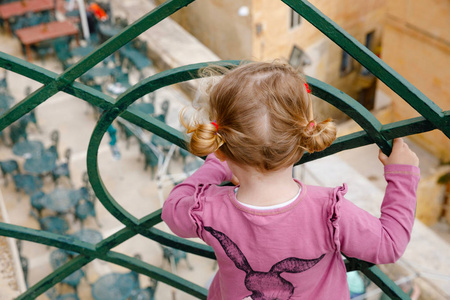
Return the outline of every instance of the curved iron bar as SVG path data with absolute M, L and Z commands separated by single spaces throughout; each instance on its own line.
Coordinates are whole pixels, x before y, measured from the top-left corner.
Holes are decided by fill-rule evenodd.
M 389 155 L 392 149 L 392 142 L 387 141 L 380 132 L 382 125 L 364 106 L 346 94 L 331 86 L 311 77 L 307 77 L 308 83 L 312 88 L 311 90 L 312 94 L 334 106 L 346 114 L 362 127 L 366 131 L 368 135 L 382 150 L 385 154 Z
M 97 258 L 123 266 L 175 287 L 200 298 L 206 298 L 207 291 L 203 288 L 198 286 L 166 271 L 139 260 L 110 250 L 112 248 L 118 245 L 137 234 L 128 228 L 125 228 L 119 231 L 95 245 L 90 243 L 83 242 L 73 237 L 61 235 L 10 224 L 0 222 L 0 235 L 7 236 L 56 247 L 62 249 L 80 253 L 80 255 L 58 268 L 31 287 L 16 299 L 34 299 L 75 271 Z
M 428 98 L 424 94 L 378 57 L 348 33 L 306 0 L 299 1 L 295 0 L 281 0 L 294 10 L 349 54 L 408 103 L 412 107 L 432 123 L 435 127 L 443 132 L 446 136 L 450 138 L 450 129 L 443 118 L 444 115 L 442 109 Z

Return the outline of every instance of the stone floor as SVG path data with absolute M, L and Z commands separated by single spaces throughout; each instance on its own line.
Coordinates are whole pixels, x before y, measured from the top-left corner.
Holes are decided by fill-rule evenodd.
M 75 188 L 82 187 L 82 176 L 86 169 L 86 153 L 90 137 L 96 122 L 96 117 L 91 108 L 84 101 L 63 93 L 58 93 L 38 107 L 36 111 L 40 130 L 33 128 L 28 131 L 30 140 L 41 140 L 47 148 L 50 143 L 50 133 L 56 129 L 60 131 L 59 153 L 62 157 L 67 148 L 73 149 L 70 164 L 71 177 Z M 109 192 L 125 209 L 138 218 L 142 217 L 161 207 L 156 180 L 152 180 L 150 169 L 144 171 L 144 163 L 136 140 L 132 139 L 128 149 L 123 137 L 118 138 L 118 147 L 121 153 L 121 160 L 115 160 L 109 146 L 109 137 L 105 136 L 99 149 L 99 167 L 102 178 Z M 12 182 L 6 187 L 1 179 L 0 186 L 11 223 L 32 228 L 39 229 L 37 221 L 29 215 L 31 206 L 27 195 L 16 193 Z M 136 236 L 115 248 L 114 251 L 129 255 L 140 254 L 144 261 L 170 271 L 170 265 L 162 261 L 162 251 L 158 244 L 146 238 Z M 49 261 L 49 254 L 54 248 L 30 242 L 23 242 L 23 255 L 29 259 L 29 285 L 36 283 L 52 271 Z M 183 261 L 178 266 L 177 271 L 179 275 L 204 287 L 213 274 L 213 261 L 188 254 L 189 263 L 195 267 L 191 271 Z M 85 267 L 87 280 L 82 280 L 79 290 L 80 299 L 92 299 L 89 285 L 102 275 L 112 272 L 127 272 L 126 269 L 96 259 Z M 171 87 L 162 89 L 156 92 L 156 113 L 159 112 L 161 102 L 167 99 L 171 102 L 168 118 L 168 124 L 178 128 L 178 111 L 189 102 L 184 94 L 175 88 Z M 105 238 L 124 227 L 118 220 L 116 220 L 97 200 L 96 209 L 100 226 L 99 228 L 93 219 L 86 220 L 85 227 L 99 230 Z M 31 86 L 34 91 L 40 84 L 9 71 L 7 77 L 10 90 L 18 102 L 25 96 L 24 91 L 26 86 Z M 179 299 L 196 299 L 159 282 L 156 295 L 156 299 L 170 299 L 174 295 Z M 19 45 L 16 40 L 0 35 L 1 51 L 20 56 Z M 37 60 L 33 62 L 56 72 L 62 71 L 54 57 L 47 57 L 44 62 Z M 9 147 L 2 144 L 0 148 L 0 160 L 11 159 L 23 159 L 14 155 Z M 172 173 L 180 172 L 182 165 L 181 159 L 173 159 L 168 167 Z M 43 189 L 46 193 L 56 186 L 48 177 Z M 80 224 L 73 221 L 69 233 L 79 230 Z M 141 277 L 141 286 L 149 285 L 148 278 Z M 171 189 L 170 182 L 163 190 L 163 195 L 167 194 Z M 70 182 L 62 180 L 61 185 L 68 186 Z M 160 224 L 159 229 L 167 230 L 164 224 Z M 146 69 L 147 75 L 155 71 Z M 37 299 L 47 299 L 45 294 Z

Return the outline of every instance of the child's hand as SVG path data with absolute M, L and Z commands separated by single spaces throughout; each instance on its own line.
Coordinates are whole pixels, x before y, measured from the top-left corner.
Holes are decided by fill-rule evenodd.
M 408 145 L 404 142 L 402 138 L 398 138 L 394 140 L 392 151 L 389 157 L 384 154 L 380 149 L 379 154 L 379 159 L 384 165 L 397 164 L 401 164 L 408 165 L 419 166 L 419 160 L 417 156 L 413 151 L 409 149 Z

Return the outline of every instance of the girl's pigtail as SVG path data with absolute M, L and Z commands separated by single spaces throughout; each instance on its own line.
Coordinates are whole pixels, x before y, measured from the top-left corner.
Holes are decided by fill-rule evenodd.
M 218 149 L 224 144 L 224 139 L 218 131 L 217 126 L 212 123 L 205 124 L 197 124 L 192 128 L 188 128 L 187 133 L 192 133 L 190 142 L 189 147 L 190 152 L 198 156 L 205 156 L 214 152 Z
M 300 147 L 307 151 L 311 153 L 324 150 L 326 148 L 331 145 L 336 138 L 336 128 L 334 124 L 331 119 L 327 119 L 327 120 L 317 123 L 315 121 L 311 121 L 303 128 L 303 132 Z
M 199 120 L 198 116 L 187 116 L 187 110 L 185 107 L 180 113 L 179 118 L 180 122 L 186 129 L 187 134 L 191 134 L 191 138 L 188 146 L 188 150 L 193 154 L 197 156 L 206 156 L 214 152 L 221 146 L 224 144 L 224 140 L 222 136 L 219 132 L 219 127 L 216 122 L 204 123 Z

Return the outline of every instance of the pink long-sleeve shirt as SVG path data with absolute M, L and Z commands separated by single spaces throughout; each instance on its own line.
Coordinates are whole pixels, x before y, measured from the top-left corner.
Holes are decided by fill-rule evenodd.
M 252 209 L 237 202 L 233 187 L 217 185 L 224 181 L 230 180 L 232 175 L 226 164 L 219 161 L 214 155 L 209 155 L 203 166 L 191 176 L 173 189 L 163 207 L 162 218 L 173 232 L 182 237 L 199 237 L 214 249 L 219 267 L 209 290 L 208 299 L 224 299 L 228 300 L 253 299 L 350 299 L 342 254 L 378 264 L 395 262 L 403 253 L 410 239 L 416 204 L 416 190 L 420 175 L 419 167 L 407 165 L 385 165 L 385 177 L 388 183 L 381 210 L 381 218 L 376 218 L 344 198 L 347 188 L 345 184 L 341 187 L 329 188 L 305 185 L 298 181 L 302 191 L 295 201 L 284 207 L 267 210 Z

